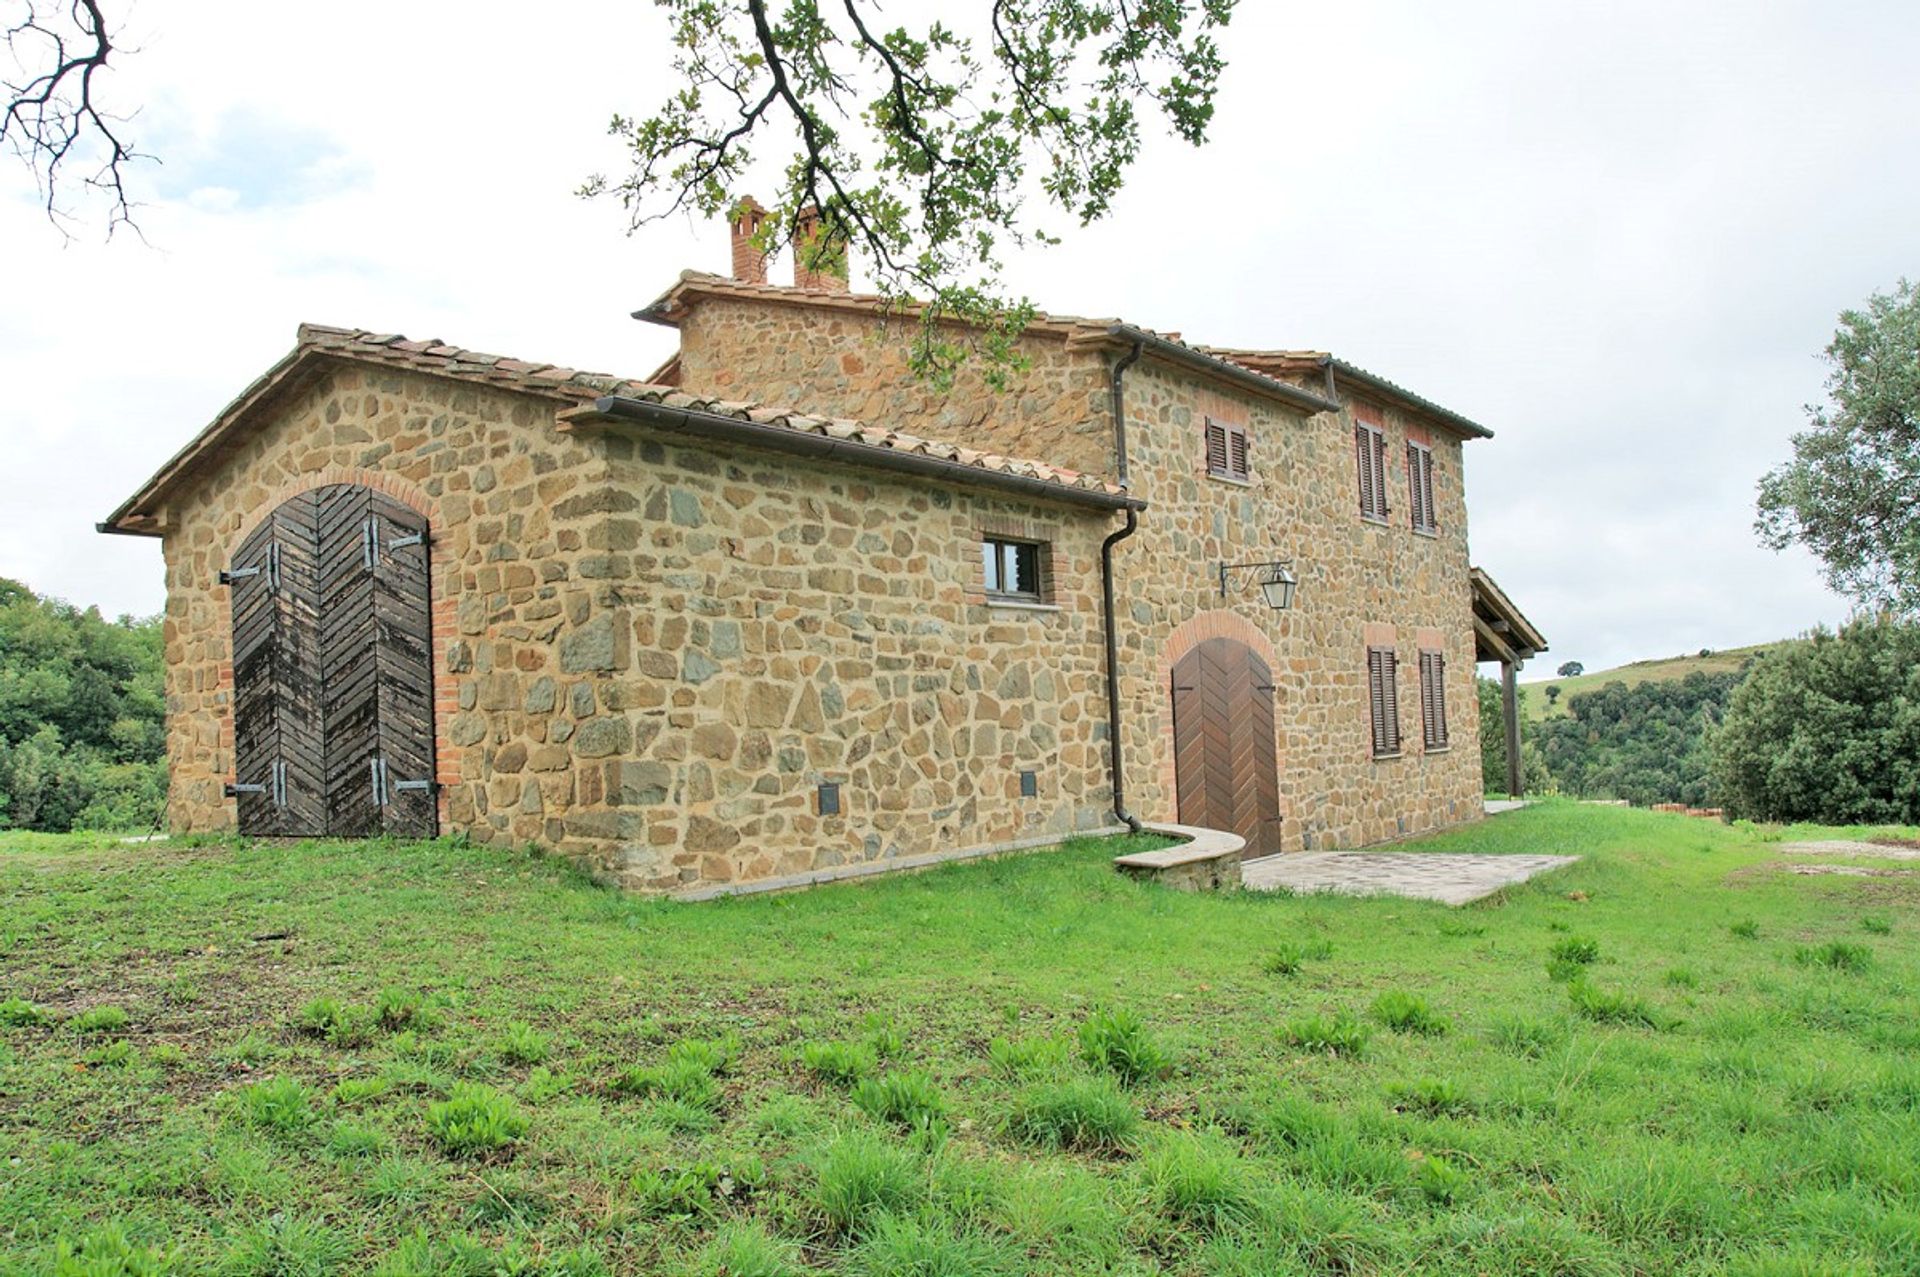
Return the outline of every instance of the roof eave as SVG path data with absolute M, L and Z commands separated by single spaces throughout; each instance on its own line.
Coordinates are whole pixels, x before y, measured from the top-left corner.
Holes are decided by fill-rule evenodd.
M 1322 360 L 1323 366 L 1330 367 L 1338 376 L 1359 382 L 1378 393 L 1400 401 L 1410 407 L 1468 436 L 1480 438 L 1494 438 L 1492 430 L 1378 375 L 1356 366 L 1335 356 L 1327 355 Z
M 603 396 L 590 406 L 563 414 L 563 430 L 586 424 L 625 424 L 696 435 L 704 440 L 721 440 L 779 452 L 916 475 L 1107 511 L 1148 508 L 1143 500 L 1105 487 L 1089 488 L 928 455 L 766 423 L 694 407 L 684 407 L 619 396 Z
M 1335 401 L 1220 357 L 1212 355 L 1134 325 L 1121 323 L 1108 326 L 1106 337 L 1128 344 L 1137 344 L 1145 351 L 1167 362 L 1172 362 L 1278 399 L 1310 414 L 1339 411 L 1340 405 Z

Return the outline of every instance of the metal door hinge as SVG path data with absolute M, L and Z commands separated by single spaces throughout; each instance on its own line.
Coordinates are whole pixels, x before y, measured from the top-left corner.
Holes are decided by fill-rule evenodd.
M 262 783 L 226 783 L 223 787 L 223 796 L 230 797 L 251 794 L 270 795 L 275 806 L 282 807 L 287 806 L 289 789 L 287 764 L 283 761 L 275 761 L 270 765 L 268 780 Z
M 369 761 L 374 802 L 377 807 L 389 806 L 395 794 L 420 792 L 433 793 L 438 789 L 437 781 L 429 779 L 392 780 L 386 760 L 382 758 L 375 758 Z
M 363 565 L 370 570 L 377 565 L 381 553 L 379 521 L 377 516 L 367 519 L 363 525 Z

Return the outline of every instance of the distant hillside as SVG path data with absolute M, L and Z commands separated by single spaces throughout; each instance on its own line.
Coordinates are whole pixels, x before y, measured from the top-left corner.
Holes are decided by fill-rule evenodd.
M 1701 653 L 1640 661 L 1601 671 L 1588 671 L 1575 678 L 1555 678 L 1525 683 L 1524 711 L 1530 719 L 1537 721 L 1550 716 L 1566 716 L 1569 698 L 1581 693 L 1596 691 L 1611 682 L 1622 682 L 1631 686 L 1645 682 L 1678 680 L 1693 672 L 1712 674 L 1737 672 L 1750 657 L 1805 641 L 1794 639 L 1739 648 L 1708 650 Z M 1549 705 L 1547 687 L 1561 688 L 1557 703 Z

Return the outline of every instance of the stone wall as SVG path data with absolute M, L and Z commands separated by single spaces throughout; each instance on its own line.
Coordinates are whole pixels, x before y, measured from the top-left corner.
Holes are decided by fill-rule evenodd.
M 1260 396 L 1221 388 L 1145 359 L 1127 373 L 1126 400 L 1134 491 L 1150 504 L 1137 535 L 1116 549 L 1117 588 L 1125 615 L 1121 629 L 1129 793 L 1135 812 L 1147 819 L 1176 820 L 1169 673 L 1192 644 L 1215 635 L 1235 638 L 1263 654 L 1275 676 L 1284 848 L 1292 850 L 1366 845 L 1479 817 L 1481 788 L 1461 443 L 1457 438 L 1385 409 L 1391 512 L 1384 526 L 1360 518 L 1350 412 L 1301 417 Z M 1373 758 L 1365 656 L 1375 641 L 1399 651 L 1400 757 Z M 1417 655 L 1423 647 L 1445 653 L 1449 746 L 1441 752 L 1423 749 Z M 1242 484 L 1205 474 L 1203 423 L 1208 416 L 1249 427 L 1251 480 Z M 1416 534 L 1409 522 L 1405 449 L 1409 430 L 1434 448 L 1437 536 Z M 1273 612 L 1245 573 L 1221 596 L 1218 564 L 1290 559 L 1301 582 L 1291 611 Z
M 169 513 L 166 642 L 172 826 L 179 831 L 232 828 L 236 809 L 221 787 L 233 777 L 230 612 L 218 575 L 245 534 L 289 495 L 331 482 L 367 483 L 423 511 L 432 526 L 437 746 L 444 832 L 558 849 L 604 877 L 645 890 L 734 882 L 1074 832 L 1107 824 L 1097 551 L 1108 520 L 1071 506 L 1016 500 L 744 450 L 692 447 L 642 434 L 554 431 L 555 400 L 343 364 L 287 399 Z M 990 605 L 984 593 L 979 539 L 989 529 L 1050 542 L 1055 586 L 1045 607 Z M 841 785 L 838 816 L 816 810 L 820 782 Z M 1020 771 L 1036 772 L 1037 796 L 1020 797 Z
M 553 431 L 554 401 L 340 361 L 283 400 L 239 446 L 170 507 L 163 545 L 168 591 L 164 626 L 171 825 L 177 832 L 233 828 L 236 807 L 221 791 L 234 774 L 230 594 L 217 578 L 249 531 L 289 496 L 330 483 L 360 483 L 380 489 L 427 515 L 431 526 L 437 765 L 444 825 L 462 826 L 487 803 L 488 715 L 500 709 L 503 672 L 514 678 L 547 665 L 557 640 L 594 611 L 585 548 L 600 510 L 581 496 L 605 485 L 605 463 L 597 448 Z
M 1249 643 L 1275 666 L 1285 845 L 1289 848 L 1365 845 L 1479 816 L 1478 733 L 1461 439 L 1377 402 L 1386 425 L 1391 516 L 1384 526 L 1360 518 L 1350 411 L 1304 418 L 1268 398 L 1147 358 L 1125 374 L 1133 491 L 1150 504 L 1138 535 L 1117 549 L 1130 807 L 1143 818 L 1176 821 L 1169 674 L 1183 643 L 1217 633 Z M 682 386 L 697 393 L 724 394 L 955 437 L 1017 455 L 1110 471 L 1112 452 L 1106 377 L 1113 353 L 1037 333 L 1025 339 L 1034 370 L 1003 397 L 972 382 L 944 401 L 914 380 L 904 364 L 905 330 L 808 302 L 703 300 L 682 321 Z M 1372 758 L 1365 649 L 1376 642 L 1398 651 L 1402 753 L 1392 760 Z M 1218 593 L 1218 564 L 1292 558 L 1302 579 L 1295 610 L 1274 614 L 1242 576 L 1230 598 Z M 1206 414 L 1250 427 L 1252 482 L 1241 484 L 1205 475 L 1201 431 Z M 1418 653 L 1423 647 L 1445 653 L 1449 747 L 1429 754 L 1422 744 Z M 1433 447 L 1438 535 L 1416 534 L 1409 521 L 1405 448 L 1410 436 Z
M 1105 366 L 1097 355 L 1069 349 L 1062 334 L 1030 331 L 1017 345 L 1028 364 L 1003 392 L 987 386 L 974 361 L 961 370 L 950 394 L 941 395 L 911 373 L 906 356 L 919 321 L 910 317 L 880 320 L 813 302 L 774 303 L 705 298 L 681 322 L 681 384 L 689 390 L 870 422 L 931 438 L 1094 473 L 1109 473 L 1114 465 Z
M 559 842 L 605 875 L 644 889 L 745 881 L 1100 827 L 1107 824 L 1097 551 L 1108 521 L 1095 514 L 782 457 L 609 432 L 608 637 L 546 730 L 571 744 L 577 800 Z M 983 592 L 980 538 L 988 529 L 1050 540 L 1057 580 L 1052 607 L 989 605 Z M 840 813 L 821 814 L 817 789 L 823 781 L 839 784 Z M 527 768 L 563 766 L 562 751 L 530 752 Z M 1020 797 L 1020 771 L 1035 770 L 1038 796 Z

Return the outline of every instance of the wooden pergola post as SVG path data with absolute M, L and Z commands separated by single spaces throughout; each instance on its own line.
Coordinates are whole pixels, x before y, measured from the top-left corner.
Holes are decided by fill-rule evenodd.
M 1508 797 L 1517 799 L 1523 796 L 1523 776 L 1520 757 L 1520 745 L 1517 680 L 1520 663 L 1516 661 L 1502 662 L 1503 684 L 1503 712 L 1505 735 Z
M 1523 797 L 1524 779 L 1522 764 L 1517 677 L 1525 661 L 1547 650 L 1545 638 L 1481 569 L 1471 569 L 1472 613 L 1476 660 L 1501 664 L 1502 703 L 1508 797 Z

